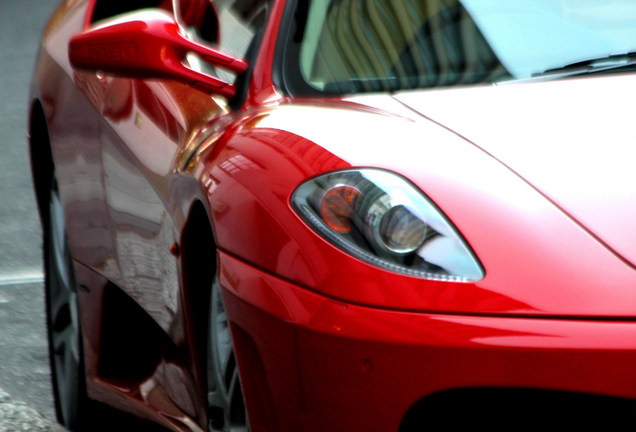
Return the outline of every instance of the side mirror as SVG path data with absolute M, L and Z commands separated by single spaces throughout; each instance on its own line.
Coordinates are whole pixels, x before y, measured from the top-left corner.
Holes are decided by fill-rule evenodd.
M 248 66 L 245 62 L 191 41 L 181 34 L 179 27 L 169 15 L 158 11 L 144 11 L 130 14 L 123 18 L 74 36 L 69 43 L 69 59 L 72 67 L 81 70 L 100 71 L 122 77 L 146 79 L 172 79 L 185 83 L 201 90 L 221 95 L 231 100 L 236 92 L 235 86 L 219 79 L 193 70 L 185 66 L 183 62 L 188 53 L 195 53 L 204 61 L 214 66 L 232 71 L 238 74 L 245 72 Z

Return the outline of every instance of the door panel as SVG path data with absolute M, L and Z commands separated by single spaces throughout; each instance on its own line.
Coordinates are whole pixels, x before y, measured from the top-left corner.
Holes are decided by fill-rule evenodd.
M 176 209 L 170 190 L 184 154 L 188 155 L 209 132 L 203 129 L 213 120 L 228 115 L 227 101 L 199 91 L 180 83 L 109 77 L 103 78 L 88 74 L 84 93 L 102 116 L 94 127 L 99 131 L 99 139 L 94 143 L 96 183 L 101 187 L 102 216 L 110 243 L 108 253 L 99 261 L 88 263 L 120 288 L 153 318 L 178 349 L 175 353 L 174 366 L 168 386 L 164 386 L 169 398 L 185 412 L 204 412 L 205 406 L 193 408 L 184 402 L 195 387 L 204 393 L 207 385 L 204 374 L 196 365 L 200 356 L 191 331 L 192 327 L 181 287 L 180 263 L 173 247 L 180 239 L 179 224 L 183 224 L 181 209 Z M 188 289 L 210 290 L 209 286 L 189 287 Z M 216 123 L 228 125 L 232 121 Z M 210 67 L 202 70 L 214 72 Z M 196 0 L 207 4 L 208 0 Z M 205 415 L 197 416 L 198 421 Z
M 114 244 L 103 185 L 102 156 L 99 138 L 101 105 L 105 91 L 105 81 L 94 73 L 77 72 L 70 67 L 68 59 L 68 39 L 82 30 L 87 7 L 86 3 L 68 13 L 63 25 L 51 27 L 44 42 L 44 48 L 47 55 L 40 59 L 40 67 L 46 67 L 46 79 L 39 82 L 40 97 L 45 108 L 57 178 L 64 209 L 70 250 L 75 259 L 103 274 L 117 279 L 118 272 L 109 273 L 108 269 L 114 261 Z
M 101 141 L 104 185 L 109 217 L 112 222 L 116 261 L 121 278 L 115 283 L 148 313 L 168 336 L 177 349 L 170 367 L 159 373 L 165 375 L 160 382 L 170 400 L 183 411 L 203 425 L 205 421 L 205 399 L 200 399 L 196 393 L 205 387 L 205 380 L 195 362 L 198 357 L 197 347 L 191 343 L 190 326 L 182 292 L 179 259 L 171 250 L 181 236 L 175 217 L 179 217 L 170 193 L 170 188 L 179 154 L 188 143 L 191 136 L 197 136 L 200 126 L 206 119 L 224 113 L 211 97 L 180 84 L 109 78 L 103 110 Z
M 104 114 L 101 139 L 102 144 L 104 179 L 109 214 L 114 226 L 117 261 L 121 276 L 120 286 L 145 309 L 167 333 L 181 324 L 173 322 L 177 312 L 179 296 L 179 282 L 176 257 L 169 250 L 178 240 L 170 202 L 169 182 L 178 153 L 189 135 L 196 133 L 200 124 L 210 117 L 223 112 L 211 97 L 180 84 L 152 82 L 109 77 L 103 110 Z
M 168 333 L 176 315 L 179 284 L 176 258 L 170 254 L 170 248 L 175 243 L 174 224 L 161 199 L 141 171 L 142 163 L 128 152 L 125 144 L 108 124 L 103 126 L 102 141 L 104 184 L 110 218 L 114 226 L 114 237 L 117 261 L 122 279 L 115 283 L 140 304 L 153 319 Z M 157 150 L 157 155 L 163 155 L 166 160 L 174 156 L 169 152 L 161 153 Z M 163 159 L 158 156 L 152 161 L 159 164 Z

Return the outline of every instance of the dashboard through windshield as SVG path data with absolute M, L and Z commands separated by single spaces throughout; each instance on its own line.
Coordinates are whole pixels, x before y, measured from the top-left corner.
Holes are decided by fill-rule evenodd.
M 573 63 L 636 51 L 636 2 L 631 0 L 305 0 L 295 1 L 284 57 L 284 87 L 295 96 L 396 91 L 408 89 L 490 84 L 529 78 L 549 70 Z

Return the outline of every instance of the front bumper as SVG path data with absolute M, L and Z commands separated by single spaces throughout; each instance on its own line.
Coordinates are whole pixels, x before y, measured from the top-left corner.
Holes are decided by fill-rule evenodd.
M 228 255 L 220 253 L 219 260 L 222 291 L 233 334 L 251 424 L 254 431 L 397 431 L 408 409 L 424 397 L 444 390 L 481 387 L 505 387 L 543 389 L 606 395 L 636 399 L 636 322 L 491 316 L 467 316 L 389 311 L 342 303 L 302 288 L 252 267 Z

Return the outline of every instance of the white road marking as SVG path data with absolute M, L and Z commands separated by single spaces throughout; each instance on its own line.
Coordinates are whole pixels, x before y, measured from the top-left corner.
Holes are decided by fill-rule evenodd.
M 44 282 L 44 275 L 40 272 L 27 272 L 22 274 L 16 274 L 4 276 L 0 276 L 0 286 L 14 285 L 18 285 L 31 283 Z

